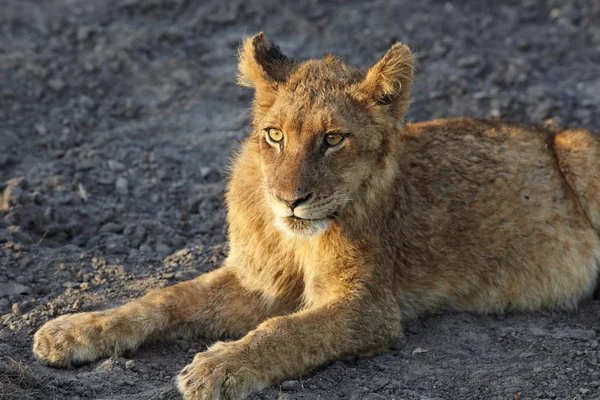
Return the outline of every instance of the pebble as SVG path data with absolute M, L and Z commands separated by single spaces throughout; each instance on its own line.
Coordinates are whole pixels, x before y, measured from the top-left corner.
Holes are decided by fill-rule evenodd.
M 93 32 L 94 32 L 92 28 L 84 26 L 83 27 L 79 27 L 76 32 L 76 37 L 77 41 L 82 42 L 90 38 Z
M 109 222 L 105 224 L 100 228 L 100 233 L 116 233 L 124 231 L 122 225 L 114 223 L 115 222 Z
M 128 360 L 125 364 L 126 369 L 134 371 L 138 370 L 139 368 L 138 362 L 134 360 Z
M 481 63 L 481 57 L 476 55 L 472 55 L 474 56 L 468 56 L 461 58 L 457 60 L 457 65 L 460 67 L 472 67 L 477 65 Z
M 115 187 L 116 191 L 122 194 L 127 194 L 128 192 L 128 181 L 126 178 L 122 177 L 118 177 L 115 183 Z
M 66 87 L 65 83 L 62 79 L 58 78 L 52 78 L 54 79 L 49 79 L 47 82 L 48 87 L 52 90 L 57 93 L 59 93 L 63 92 Z
M 213 168 L 207 167 L 200 167 L 200 172 L 203 178 L 209 183 L 215 183 L 221 180 L 221 177 L 219 171 Z
M 126 169 L 125 165 L 120 162 L 112 159 L 108 161 L 108 166 L 110 170 L 118 172 L 124 171 Z
M 188 70 L 184 69 L 177 69 L 179 70 L 175 70 L 172 74 L 173 79 L 178 83 L 186 87 L 191 87 L 193 83 L 193 81 L 191 75 Z
M 97 370 L 109 371 L 113 370 L 118 367 L 118 363 L 117 359 L 113 358 L 109 358 L 100 364 L 96 369 Z
M 301 389 L 302 389 L 302 387 L 301 383 L 297 380 L 290 380 L 288 381 L 284 381 L 281 385 L 281 389 L 284 391 L 297 391 Z
M 40 123 L 34 125 L 34 128 L 36 131 L 40 136 L 44 136 L 48 133 L 48 129 L 47 128 L 44 124 Z

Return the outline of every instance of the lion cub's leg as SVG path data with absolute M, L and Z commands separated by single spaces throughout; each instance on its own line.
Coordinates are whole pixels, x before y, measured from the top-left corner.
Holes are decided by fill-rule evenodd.
M 594 228 L 600 233 L 600 140 L 587 130 L 569 130 L 557 134 L 554 141 L 554 146 L 560 169 L 571 188 L 578 197 L 579 202 Z
M 340 357 L 372 353 L 386 349 L 391 340 L 401 335 L 399 306 L 393 298 L 375 297 L 372 292 L 364 289 L 364 293 L 349 293 L 320 305 L 293 314 L 268 319 L 240 340 L 231 342 L 217 342 L 205 352 L 197 354 L 192 362 L 183 369 L 178 378 L 177 385 L 186 400 L 209 399 L 241 399 L 251 393 L 289 378 L 297 378 L 317 366 Z
M 136 350 L 143 343 L 149 340 L 177 334 L 199 334 L 212 337 L 227 336 L 240 336 L 256 326 L 268 316 L 261 304 L 258 293 L 250 293 L 241 286 L 234 270 L 226 266 L 192 280 L 169 287 L 153 291 L 141 298 L 117 308 L 104 311 L 65 315 L 48 322 L 35 334 L 33 350 L 36 356 L 41 360 L 52 366 L 66 366 L 88 362 L 104 356 L 117 355 Z

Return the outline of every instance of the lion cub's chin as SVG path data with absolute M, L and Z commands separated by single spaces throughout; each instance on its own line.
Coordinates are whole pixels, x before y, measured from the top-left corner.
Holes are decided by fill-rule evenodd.
M 287 234 L 288 236 L 296 238 L 307 238 L 318 234 L 326 230 L 329 226 L 331 221 L 329 218 L 315 219 L 303 219 L 292 217 L 283 217 L 275 216 L 275 226 L 281 231 Z

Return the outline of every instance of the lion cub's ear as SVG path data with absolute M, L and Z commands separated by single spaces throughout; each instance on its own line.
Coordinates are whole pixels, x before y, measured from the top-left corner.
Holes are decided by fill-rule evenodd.
M 364 80 L 358 84 L 357 90 L 359 99 L 364 100 L 370 103 L 389 107 L 393 117 L 401 122 L 410 104 L 410 99 L 414 69 L 414 59 L 413 54 L 407 46 L 401 43 L 396 43 L 390 49 L 378 62 L 367 70 Z
M 294 70 L 296 63 L 282 54 L 279 47 L 267 39 L 265 35 L 261 32 L 253 37 L 245 40 L 239 52 L 238 75 L 238 83 L 243 86 L 250 87 L 255 89 L 255 113 L 261 111 L 266 112 L 271 106 L 275 100 L 278 86 L 286 81 L 292 71 Z

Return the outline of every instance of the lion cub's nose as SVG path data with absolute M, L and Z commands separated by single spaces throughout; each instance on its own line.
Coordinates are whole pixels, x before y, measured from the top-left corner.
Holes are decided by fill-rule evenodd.
M 313 197 L 313 193 L 312 192 L 297 198 L 293 200 L 287 200 L 283 198 L 279 197 L 280 202 L 281 201 L 293 210 L 294 209 L 303 203 L 307 202 L 308 201 Z

